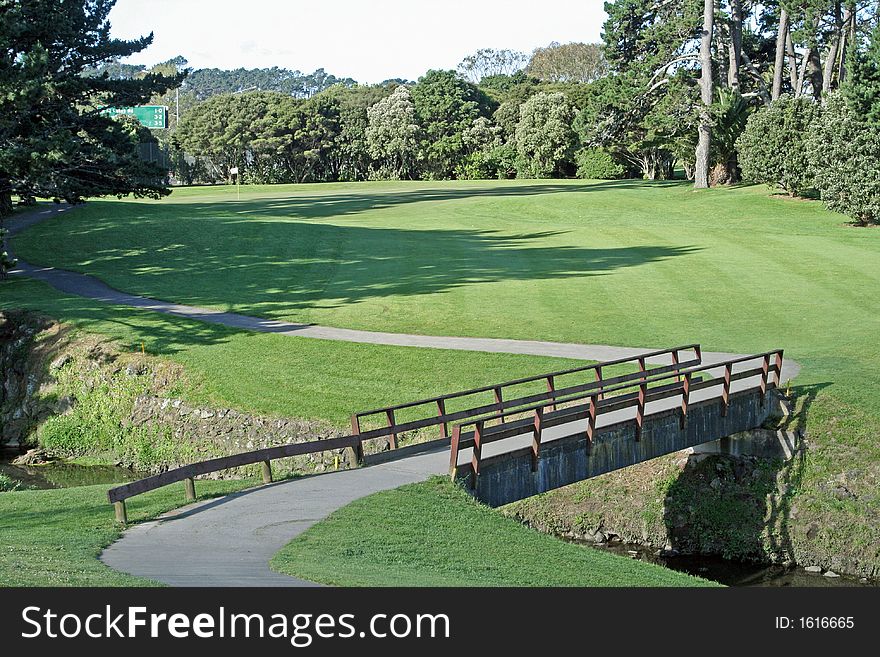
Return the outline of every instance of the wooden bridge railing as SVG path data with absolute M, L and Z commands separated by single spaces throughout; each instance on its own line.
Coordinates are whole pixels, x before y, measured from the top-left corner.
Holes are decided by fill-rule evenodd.
M 114 505 L 117 521 L 127 522 L 126 499 L 178 482 L 184 481 L 187 501 L 195 501 L 195 477 L 242 466 L 261 463 L 263 483 L 272 483 L 271 461 L 282 458 L 352 448 L 359 463 L 364 459 L 363 441 L 391 435 L 392 450 L 396 448 L 397 433 L 440 424 L 442 438 L 447 439 L 447 424 L 495 413 L 502 423 L 513 413 L 520 413 L 522 407 L 532 408 L 535 403 L 554 410 L 574 396 L 589 391 L 601 399 L 618 384 L 635 380 L 649 380 L 658 376 L 679 377 L 689 368 L 702 363 L 700 345 L 693 344 L 675 348 L 650 352 L 634 356 L 512 381 L 356 414 L 352 416 L 353 434 L 349 436 L 281 446 L 198 462 L 113 488 L 108 491 L 108 499 Z M 445 412 L 445 401 L 459 399 L 490 391 L 495 393 L 495 403 L 478 405 L 452 413 Z M 514 386 L 542 380 L 547 382 L 548 392 L 504 400 L 503 391 Z M 395 410 L 418 407 L 426 404 L 435 404 L 438 414 L 403 423 L 395 423 Z M 556 380 L 560 377 L 590 371 L 594 372 L 595 381 L 556 389 Z M 640 371 L 609 379 L 602 379 L 603 367 L 636 362 Z M 383 413 L 390 424 L 382 428 L 360 432 L 360 418 Z M 669 354 L 671 364 L 648 368 L 647 359 L 655 359 Z M 681 361 L 681 353 L 693 351 L 693 358 Z
M 502 420 L 521 407 L 544 401 L 555 411 L 558 405 L 558 398 L 599 386 L 601 395 L 601 386 L 613 380 L 603 379 L 603 368 L 619 365 L 637 364 L 640 372 L 654 373 L 673 373 L 688 367 L 701 364 L 702 358 L 700 344 L 690 344 L 683 346 L 643 353 L 637 355 L 505 382 L 373 410 L 353 414 L 351 420 L 352 434 L 360 436 L 365 440 L 383 437 L 388 437 L 392 449 L 397 449 L 398 434 L 405 432 L 433 426 L 440 426 L 440 438 L 448 438 L 448 424 L 469 419 L 492 413 L 499 413 Z M 512 388 L 536 382 L 545 382 L 547 392 L 511 398 Z M 559 378 L 591 372 L 595 380 L 588 383 L 558 388 Z M 377 416 L 384 420 L 385 426 L 373 429 L 363 430 L 364 420 Z M 417 418 L 402 423 L 397 420 L 397 412 L 416 408 Z M 647 360 L 655 360 L 668 355 L 672 364 L 649 368 Z M 454 400 L 469 404 L 466 408 L 449 413 L 448 403 Z M 493 393 L 494 402 L 487 404 L 476 399 L 487 393 Z M 682 360 L 689 352 L 693 352 L 692 357 Z
M 605 381 L 604 395 L 597 389 L 557 399 L 558 403 L 584 402 L 564 409 L 548 413 L 544 404 L 520 409 L 522 413 L 529 412 L 532 416 L 504 422 L 499 414 L 465 422 L 454 426 L 450 454 L 450 477 L 456 478 L 460 450 L 472 448 L 471 469 L 471 486 L 475 488 L 482 458 L 482 448 L 487 444 L 525 434 L 532 433 L 532 470 L 537 471 L 540 455 L 543 431 L 550 427 L 586 420 L 587 449 L 592 444 L 599 416 L 627 408 L 636 407 L 636 426 L 635 439 L 639 441 L 647 403 L 681 396 L 680 419 L 683 428 L 686 421 L 690 395 L 698 390 L 721 386 L 722 414 L 726 416 L 733 382 L 760 376 L 760 383 L 753 386 L 761 391 L 761 401 L 763 405 L 768 387 L 779 387 L 783 362 L 783 349 L 747 356 L 707 365 L 702 365 L 671 373 L 649 374 L 648 376 L 626 375 Z M 734 365 L 760 360 L 760 366 L 734 372 Z M 698 380 L 699 375 L 723 368 L 723 376 Z M 502 420 L 498 425 L 486 426 L 492 420 Z

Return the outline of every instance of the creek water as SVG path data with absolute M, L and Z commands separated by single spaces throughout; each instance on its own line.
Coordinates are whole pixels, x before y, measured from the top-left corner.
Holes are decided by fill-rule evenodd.
M 81 465 L 58 461 L 40 465 L 28 466 L 13 465 L 10 460 L 0 460 L 0 475 L 4 475 L 14 482 L 20 483 L 22 489 L 54 489 L 103 484 L 126 483 L 141 478 L 142 474 L 123 467 L 96 465 Z
M 597 549 L 660 565 L 673 570 L 701 577 L 718 582 L 727 586 L 742 587 L 767 587 L 780 586 L 803 587 L 849 587 L 880 586 L 880 582 L 844 576 L 834 578 L 825 576 L 821 573 L 806 572 L 802 567 L 732 561 L 718 557 L 698 555 L 684 555 L 670 556 L 659 554 L 652 548 L 615 541 L 599 544 L 588 541 L 573 539 L 565 539 L 589 549 Z

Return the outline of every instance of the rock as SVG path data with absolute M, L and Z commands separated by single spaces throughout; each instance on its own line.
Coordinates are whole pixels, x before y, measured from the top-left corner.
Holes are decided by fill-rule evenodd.
M 71 362 L 72 362 L 73 358 L 70 354 L 62 354 L 50 363 L 49 367 L 50 371 L 58 371 Z
M 822 568 L 820 566 L 812 565 L 804 568 L 805 571 L 811 573 L 820 573 L 822 572 Z
M 146 374 L 147 370 L 146 366 L 142 363 L 135 363 L 137 362 L 128 364 L 125 368 L 126 375 L 131 376 L 140 376 Z
M 12 461 L 12 465 L 20 465 L 25 466 L 38 465 L 51 462 L 56 459 L 45 450 L 37 448 L 39 449 L 32 449 Z
M 828 578 L 838 578 L 841 576 L 834 572 L 835 571 L 828 570 L 828 571 L 824 573 L 824 576 Z
M 715 490 L 716 490 L 720 489 L 722 484 L 720 479 L 716 476 L 710 483 L 710 487 Z

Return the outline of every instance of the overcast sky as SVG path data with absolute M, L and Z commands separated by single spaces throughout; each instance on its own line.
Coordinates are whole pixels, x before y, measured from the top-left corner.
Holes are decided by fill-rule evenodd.
M 416 79 L 430 68 L 454 69 L 463 57 L 481 48 L 507 48 L 527 52 L 555 41 L 598 42 L 604 17 L 603 0 L 445 0 L 441 1 L 387 0 L 118 0 L 110 15 L 113 36 L 127 39 L 154 31 L 154 45 L 127 61 L 149 65 L 183 54 L 194 68 L 252 68 L 276 66 L 308 72 L 322 67 L 334 75 L 371 83 L 398 77 Z

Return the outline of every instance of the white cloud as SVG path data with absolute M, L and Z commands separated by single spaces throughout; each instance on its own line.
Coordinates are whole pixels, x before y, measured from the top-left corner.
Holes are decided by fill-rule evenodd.
M 529 52 L 552 41 L 598 41 L 605 16 L 602 0 L 550 0 L 543 2 L 516 0 L 453 0 L 418 2 L 414 0 L 332 0 L 119 0 L 110 15 L 114 37 L 130 38 L 154 31 L 155 41 L 151 47 L 130 59 L 134 63 L 152 64 L 179 55 L 185 56 L 193 67 L 244 68 L 277 66 L 309 72 L 321 67 L 340 77 L 351 77 L 363 82 L 376 82 L 392 77 L 417 78 L 430 68 L 454 68 L 463 57 L 482 47 L 507 48 Z

